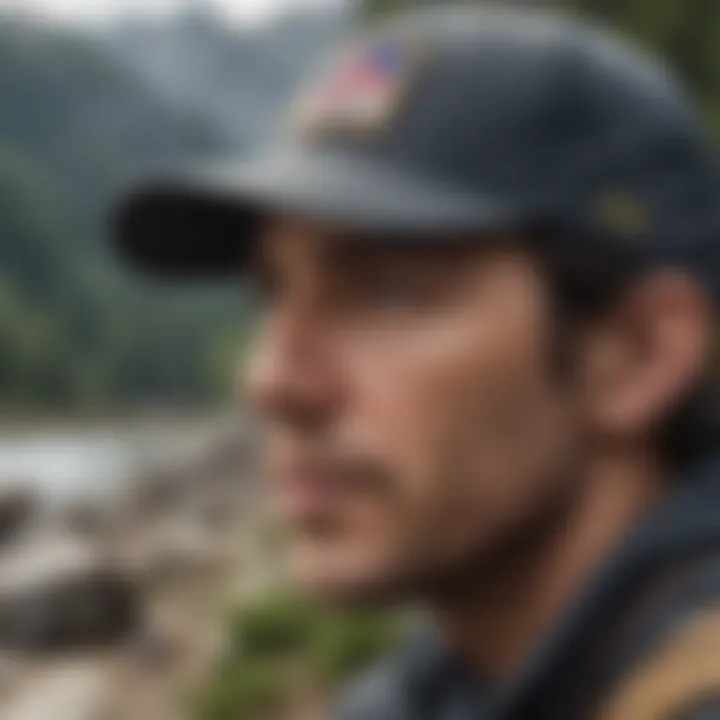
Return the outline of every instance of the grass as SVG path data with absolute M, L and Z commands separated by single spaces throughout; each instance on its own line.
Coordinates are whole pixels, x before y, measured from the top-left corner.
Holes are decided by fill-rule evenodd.
M 269 718 L 287 718 L 297 698 L 331 692 L 334 688 L 365 668 L 396 645 L 399 639 L 399 627 L 393 615 L 379 611 L 332 611 L 307 603 L 287 591 L 277 590 L 236 610 L 229 624 L 230 640 L 228 650 L 210 681 L 195 703 L 192 720 L 265 720 Z

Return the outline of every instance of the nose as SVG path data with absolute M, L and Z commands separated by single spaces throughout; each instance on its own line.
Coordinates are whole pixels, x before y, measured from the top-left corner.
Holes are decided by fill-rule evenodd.
M 266 320 L 256 341 L 254 351 L 251 355 L 244 381 L 246 395 L 252 404 L 262 415 L 295 431 L 309 431 L 327 422 L 336 407 L 339 396 L 338 372 L 335 365 L 331 334 L 320 320 L 298 312 L 279 313 Z

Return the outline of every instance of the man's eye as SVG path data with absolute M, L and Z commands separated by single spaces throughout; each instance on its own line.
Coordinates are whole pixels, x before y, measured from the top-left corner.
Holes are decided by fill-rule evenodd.
M 399 309 L 417 306 L 426 298 L 421 283 L 404 278 L 387 277 L 389 278 L 371 278 L 362 283 L 361 293 L 363 301 L 379 309 Z

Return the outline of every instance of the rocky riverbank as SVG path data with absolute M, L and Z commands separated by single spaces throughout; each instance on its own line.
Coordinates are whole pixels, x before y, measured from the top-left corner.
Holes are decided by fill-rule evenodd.
M 250 431 L 238 418 L 214 419 L 209 422 L 170 427 L 130 428 L 136 443 L 142 443 L 143 462 L 133 467 L 136 474 L 111 493 L 80 493 L 62 503 L 48 503 L 31 484 L 9 483 L 0 494 L 0 717 L 15 720 L 180 720 L 189 697 L 221 650 L 223 612 L 241 595 L 264 585 L 266 569 L 256 546 L 262 515 Z

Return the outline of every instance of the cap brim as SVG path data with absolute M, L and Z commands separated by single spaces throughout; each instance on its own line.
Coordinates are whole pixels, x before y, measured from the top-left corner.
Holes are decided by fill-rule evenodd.
M 287 151 L 257 160 L 211 168 L 203 171 L 146 182 L 122 201 L 113 218 L 113 233 L 121 254 L 134 265 L 149 273 L 178 277 L 236 275 L 242 271 L 264 220 L 271 214 L 288 214 L 340 225 L 373 235 L 392 233 L 432 235 L 444 231 L 463 231 L 499 227 L 515 214 L 499 200 L 459 191 L 449 185 L 424 180 L 421 175 L 387 168 L 374 161 L 311 151 Z

